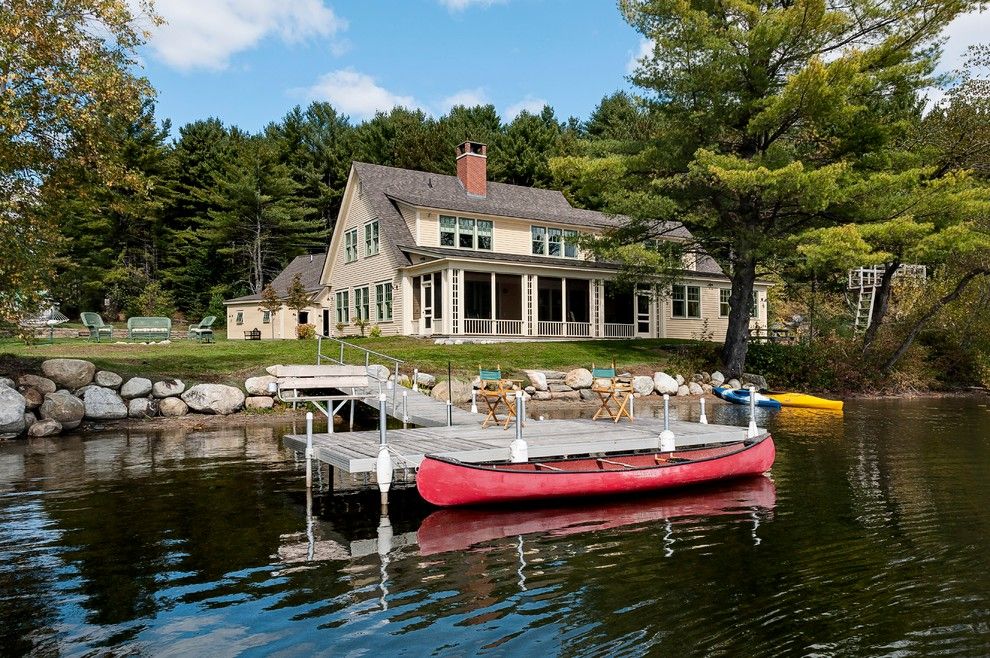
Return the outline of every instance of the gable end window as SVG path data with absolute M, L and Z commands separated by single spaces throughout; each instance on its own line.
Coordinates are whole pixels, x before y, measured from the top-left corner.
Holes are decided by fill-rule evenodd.
M 358 256 L 358 240 L 357 229 L 355 228 L 349 230 L 344 233 L 345 251 L 345 262 L 349 263 L 357 260 Z
M 677 318 L 701 318 L 701 304 L 700 302 L 701 290 L 700 286 L 696 286 L 681 284 L 675 284 L 672 288 L 671 304 L 672 308 L 672 317 Z
M 379 223 L 377 219 L 364 225 L 365 253 L 366 257 L 379 254 L 380 245 L 379 234 Z

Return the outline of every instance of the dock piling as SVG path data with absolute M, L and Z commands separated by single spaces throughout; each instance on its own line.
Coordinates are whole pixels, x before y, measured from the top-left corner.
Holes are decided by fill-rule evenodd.
M 706 413 L 706 401 L 703 396 L 700 400 L 700 411 L 699 424 L 708 424 L 708 421 Z
M 447 426 L 450 427 L 453 425 L 452 415 L 452 404 L 451 400 L 447 400 L 446 403 L 447 422 Z
M 387 397 L 383 392 L 379 397 L 379 450 L 376 465 L 376 476 L 381 498 L 382 515 L 387 515 L 388 495 L 393 476 L 394 467 L 388 450 L 386 433 L 387 425 L 387 410 L 386 403 Z
M 662 452 L 674 452 L 676 448 L 675 437 L 674 433 L 670 430 L 669 413 L 670 415 L 669 404 L 669 394 L 663 394 L 664 412 L 664 428 L 659 437 L 659 450 Z
M 519 463 L 528 461 L 528 446 L 522 435 L 524 405 L 523 396 L 523 391 L 515 391 L 515 438 L 511 443 L 509 447 L 510 457 L 510 461 L 514 463 Z
M 413 372 L 413 376 L 412 389 L 414 392 L 418 391 L 418 368 L 414 368 Z
M 747 434 L 747 438 L 753 438 L 757 436 L 758 432 L 756 421 L 756 388 L 752 385 L 748 386 L 750 402 L 750 419 Z
M 471 414 L 478 414 L 477 399 L 477 388 L 476 390 L 472 384 L 471 399 Z
M 402 420 L 404 425 L 408 423 L 409 419 L 408 412 L 408 391 L 404 390 L 402 394 Z
M 314 456 L 313 443 L 313 412 L 307 412 L 306 417 L 306 449 L 305 453 L 306 467 L 306 485 L 307 491 L 311 491 L 313 478 L 312 469 L 312 465 Z

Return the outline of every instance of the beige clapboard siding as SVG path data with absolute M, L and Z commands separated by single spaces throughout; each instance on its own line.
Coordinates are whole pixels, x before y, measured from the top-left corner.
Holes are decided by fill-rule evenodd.
M 723 341 L 727 332 L 728 318 L 719 316 L 720 296 L 719 289 L 728 285 L 716 285 L 709 289 L 706 283 L 700 283 L 701 288 L 702 318 L 698 319 L 672 318 L 672 305 L 669 299 L 664 299 L 662 311 L 665 325 L 665 338 L 694 339 L 701 338 L 703 334 L 712 334 L 712 340 Z M 751 326 L 766 327 L 766 288 L 757 288 L 758 301 L 757 306 L 758 316 L 751 319 Z M 688 285 L 697 285 L 693 282 L 687 281 Z M 705 318 L 709 319 L 706 328 L 705 324 Z
M 330 287 L 328 304 L 331 308 L 331 325 L 335 327 L 332 334 L 337 335 L 335 302 L 337 291 L 349 290 L 350 318 L 351 322 L 344 330 L 343 335 L 350 336 L 361 334 L 359 328 L 353 325 L 353 320 L 356 316 L 354 289 L 368 286 L 370 294 L 370 323 L 365 333 L 376 323 L 384 335 L 394 335 L 400 333 L 401 305 L 402 301 L 399 286 L 398 267 L 383 231 L 380 226 L 380 246 L 378 255 L 367 256 L 364 238 L 364 225 L 375 218 L 372 208 L 366 197 L 355 193 L 349 203 L 342 223 L 336 227 L 341 239 L 332 242 L 334 252 L 328 256 L 334 260 L 331 278 L 327 283 Z M 375 285 L 383 280 L 393 284 L 393 320 L 379 323 L 375 322 Z M 343 233 L 353 228 L 358 228 L 358 259 L 352 263 L 345 262 Z

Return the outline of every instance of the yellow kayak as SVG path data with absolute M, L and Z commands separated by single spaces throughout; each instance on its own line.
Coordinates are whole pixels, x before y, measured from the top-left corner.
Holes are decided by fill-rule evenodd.
M 841 411 L 843 408 L 843 401 L 826 399 L 799 393 L 776 393 L 770 392 L 763 395 L 778 401 L 782 406 L 789 407 L 795 407 L 837 410 Z

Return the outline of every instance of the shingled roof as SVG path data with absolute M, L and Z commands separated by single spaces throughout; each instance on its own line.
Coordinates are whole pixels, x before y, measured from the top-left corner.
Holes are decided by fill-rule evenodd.
M 287 294 L 289 286 L 297 273 L 305 290 L 311 294 L 317 292 L 323 288 L 320 280 L 326 257 L 326 252 L 321 253 L 298 256 L 280 273 L 272 280 L 271 284 L 276 293 L 280 298 L 284 298 Z M 224 303 L 260 301 L 262 294 L 253 294 L 228 300 Z
M 526 219 L 577 227 L 596 228 L 611 228 L 619 225 L 627 218 L 573 207 L 560 191 L 489 182 L 486 196 L 482 197 L 468 194 L 458 177 L 357 162 L 353 165 L 362 185 L 362 194 L 366 196 L 378 217 L 388 245 L 401 262 L 408 263 L 408 259 L 398 246 L 416 244 L 395 203 L 400 202 L 441 211 L 472 213 L 502 217 Z M 665 233 L 670 237 L 691 238 L 690 232 L 680 224 L 674 224 Z

